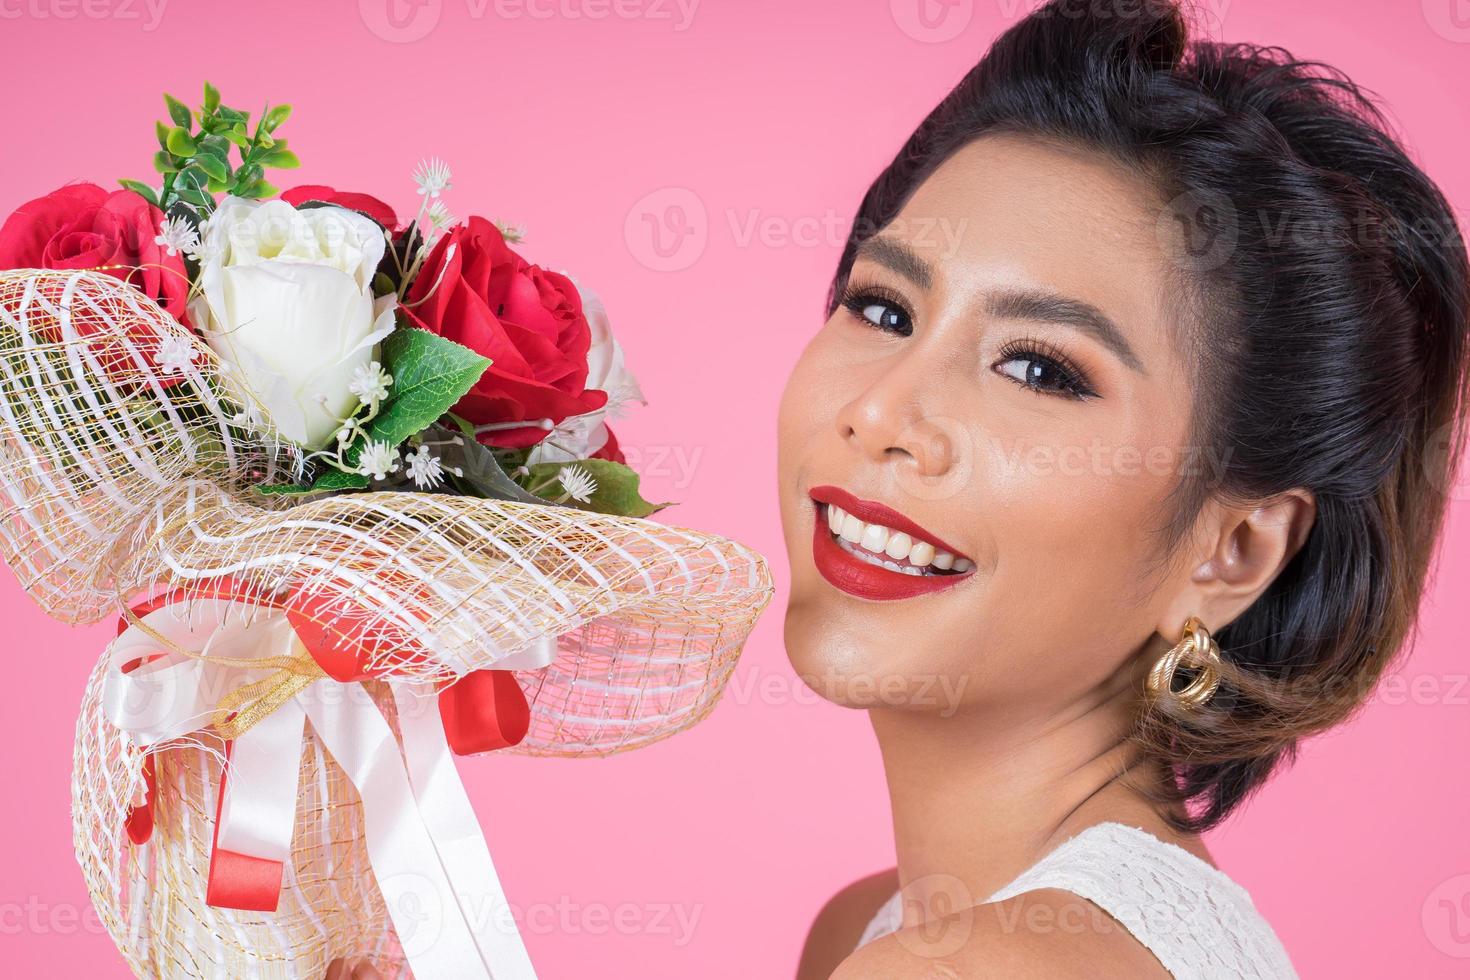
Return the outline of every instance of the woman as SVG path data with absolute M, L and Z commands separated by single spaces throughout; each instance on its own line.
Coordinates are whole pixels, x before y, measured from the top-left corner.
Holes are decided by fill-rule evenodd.
M 1466 391 L 1467 273 L 1465 252 L 1444 197 L 1404 154 L 1360 91 L 1342 75 L 1271 49 L 1192 42 L 1174 5 L 1131 0 L 1125 6 L 1049 4 L 1014 26 L 920 126 L 865 196 L 834 280 L 829 319 L 797 364 L 781 409 L 779 481 L 792 578 L 785 640 L 798 672 L 832 701 L 869 710 L 887 771 L 899 866 L 843 889 L 815 919 L 799 977 L 1291 977 L 1291 962 L 1244 890 L 1215 868 L 1198 835 L 1238 808 L 1304 737 L 1342 721 L 1363 698 L 1410 632 L 1444 512 Z

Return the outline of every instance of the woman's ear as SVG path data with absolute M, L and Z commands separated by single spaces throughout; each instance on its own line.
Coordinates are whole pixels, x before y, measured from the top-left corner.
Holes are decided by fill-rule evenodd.
M 1312 492 L 1297 488 L 1265 502 L 1238 506 L 1215 500 L 1208 503 L 1198 522 L 1188 581 L 1168 611 L 1171 620 L 1161 625 L 1160 633 L 1172 639 L 1189 616 L 1198 616 L 1211 631 L 1218 631 L 1242 614 L 1270 585 L 1302 547 L 1316 519 L 1316 501 Z

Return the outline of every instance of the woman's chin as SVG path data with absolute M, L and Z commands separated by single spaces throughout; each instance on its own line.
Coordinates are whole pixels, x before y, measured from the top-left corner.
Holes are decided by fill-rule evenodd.
M 873 706 L 854 694 L 856 688 L 869 685 L 854 685 L 854 678 L 873 677 L 883 668 L 871 662 L 875 651 L 862 649 L 843 636 L 841 628 L 820 607 L 821 603 L 806 603 L 794 598 L 788 606 L 785 622 L 785 643 L 788 659 L 802 683 L 825 700 L 844 707 L 864 708 Z
M 807 604 L 794 600 L 788 608 L 785 623 L 785 644 L 790 663 L 802 683 L 825 700 L 836 705 L 855 709 L 890 708 L 932 711 L 938 709 L 950 714 L 957 709 L 968 685 L 949 676 L 923 670 L 917 664 L 896 662 L 897 651 L 894 644 L 875 642 L 872 635 L 825 613 L 819 603 Z

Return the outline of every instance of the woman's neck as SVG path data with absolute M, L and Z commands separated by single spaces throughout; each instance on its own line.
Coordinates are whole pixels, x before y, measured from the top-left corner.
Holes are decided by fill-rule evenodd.
M 884 707 L 870 712 L 883 757 L 891 800 L 900 880 L 907 899 L 921 901 L 936 914 L 960 901 L 979 905 L 1061 841 L 1092 824 L 1111 819 L 1168 828 L 1133 782 L 1121 778 L 1136 765 L 1138 754 L 1127 738 L 1136 706 L 1136 688 L 1123 678 L 1088 701 L 1042 717 L 974 709 L 945 716 Z

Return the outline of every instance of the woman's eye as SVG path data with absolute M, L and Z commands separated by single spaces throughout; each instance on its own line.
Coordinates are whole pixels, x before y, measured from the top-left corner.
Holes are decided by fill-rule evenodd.
M 1020 384 L 1035 391 L 1060 394 L 1078 398 L 1087 397 L 1093 394 L 1086 381 L 1070 368 L 1049 357 L 1033 353 L 1012 355 L 995 366 L 996 370 Z
M 859 315 L 881 329 L 906 334 L 911 331 L 911 325 L 907 313 L 901 309 L 884 302 L 874 302 L 862 307 Z
M 906 306 L 897 297 L 888 295 L 888 290 L 871 287 L 856 287 L 849 290 L 841 303 L 853 316 L 878 329 L 904 336 L 912 335 L 914 324 Z

